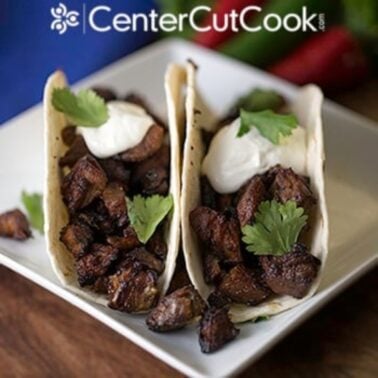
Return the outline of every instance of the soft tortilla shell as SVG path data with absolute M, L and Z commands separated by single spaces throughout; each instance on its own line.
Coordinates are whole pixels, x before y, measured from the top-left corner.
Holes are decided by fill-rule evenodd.
M 95 293 L 78 285 L 74 259 L 71 254 L 59 240 L 61 230 L 68 222 L 69 218 L 67 210 L 62 200 L 61 191 L 61 170 L 59 166 L 59 157 L 63 156 L 67 149 L 62 140 L 61 133 L 68 123 L 64 115 L 56 110 L 52 105 L 51 99 L 54 88 L 68 87 L 66 78 L 63 72 L 57 71 L 49 77 L 46 84 L 44 94 L 45 153 L 44 205 L 45 219 L 45 231 L 47 246 L 47 250 L 53 269 L 61 283 L 72 291 L 87 299 L 106 306 L 107 302 L 106 297 Z M 170 215 L 167 229 L 165 234 L 168 250 L 166 261 L 166 267 L 164 273 L 160 276 L 158 284 L 162 295 L 167 290 L 175 268 L 180 238 L 180 205 L 179 196 L 180 180 L 179 167 L 180 163 L 179 124 L 183 118 L 179 103 L 184 101 L 178 88 L 184 85 L 185 73 L 176 67 L 169 67 L 165 79 L 165 86 L 167 101 L 169 131 L 170 135 L 171 171 L 170 191 L 174 200 L 174 208 Z
M 256 306 L 234 305 L 230 307 L 230 316 L 233 322 L 242 322 L 255 319 L 260 316 L 268 316 L 276 314 L 293 307 L 311 297 L 317 291 L 328 251 L 328 219 L 325 199 L 324 178 L 324 152 L 321 113 L 321 108 L 323 97 L 321 90 L 312 84 L 301 88 L 293 104 L 292 110 L 298 118 L 301 125 L 306 128 L 308 137 L 307 162 L 307 173 L 311 180 L 312 189 L 318 200 L 318 209 L 314 217 L 309 251 L 322 261 L 321 269 L 316 280 L 307 295 L 299 300 L 289 296 L 280 296 Z M 201 129 L 205 124 L 207 129 L 213 123 L 214 117 L 199 94 L 195 82 L 195 69 L 192 64 L 187 64 L 187 97 L 186 101 L 187 133 L 184 149 L 181 206 L 181 214 L 183 247 L 188 273 L 192 282 L 203 298 L 207 298 L 213 288 L 204 282 L 201 250 L 196 237 L 190 226 L 189 219 L 189 213 L 201 202 L 200 189 L 201 166 L 205 151 L 201 135 Z

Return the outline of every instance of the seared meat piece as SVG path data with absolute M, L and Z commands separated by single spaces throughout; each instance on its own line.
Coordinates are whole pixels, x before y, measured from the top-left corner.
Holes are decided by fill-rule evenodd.
M 89 149 L 87 147 L 83 137 L 80 135 L 76 135 L 76 136 L 72 144 L 64 156 L 60 158 L 59 163 L 60 166 L 63 167 L 65 166 L 72 167 L 76 164 L 77 161 L 86 155 L 89 155 L 90 153 Z
M 218 209 L 217 208 L 217 193 L 215 192 L 206 176 L 201 176 L 201 202 L 202 206 L 208 207 L 214 210 Z
M 99 198 L 94 200 L 91 204 L 82 210 L 74 216 L 75 220 L 86 224 L 95 231 L 95 236 L 108 236 L 113 234 L 117 231 L 117 227 L 116 222 L 113 222 L 109 215 L 106 207 L 102 200 Z
M 267 192 L 263 179 L 260 175 L 256 175 L 245 184 L 239 191 L 237 207 L 236 206 L 239 221 L 241 227 L 251 223 L 254 219 L 255 214 L 261 202 L 265 200 Z
M 169 146 L 163 145 L 155 155 L 137 164 L 132 172 L 131 181 L 133 192 L 146 195 L 160 194 L 164 195 L 168 192 L 169 170 Z
M 108 289 L 109 279 L 107 276 L 102 276 L 98 278 L 97 278 L 92 287 L 93 291 L 99 294 L 107 294 Z
M 127 150 L 121 154 L 122 160 L 126 162 L 139 162 L 144 160 L 150 157 L 156 153 L 161 147 L 163 143 L 164 137 L 164 129 L 156 124 L 152 125 L 141 142 L 136 146 Z
M 201 176 L 201 202 L 202 206 L 208 207 L 214 210 L 218 210 L 218 211 L 222 212 L 226 210 L 231 207 L 232 207 L 232 203 L 233 197 L 231 194 L 224 194 L 222 195 L 217 193 L 212 187 L 206 176 Z
M 67 126 L 62 130 L 61 134 L 63 142 L 66 146 L 71 146 L 75 139 L 77 135 L 76 132 L 76 127 L 74 126 Z
M 100 159 L 99 162 L 106 174 L 110 182 L 114 181 L 120 183 L 125 191 L 126 193 L 128 190 L 128 186 L 130 175 L 130 171 L 126 169 L 124 163 L 120 160 L 112 158 L 106 159 Z
M 90 228 L 87 224 L 78 221 L 76 222 L 72 222 L 65 226 L 61 231 L 60 236 L 60 240 L 73 255 L 77 259 L 78 259 L 85 255 L 90 245 L 93 241 L 93 234 Z
M 319 259 L 309 253 L 304 245 L 299 243 L 293 246 L 292 252 L 284 254 L 283 256 L 260 256 L 260 261 L 265 273 L 265 281 L 274 293 L 281 295 L 289 295 L 298 298 L 304 297 L 308 292 L 318 273 L 321 263 Z
M 206 308 L 206 305 L 196 290 L 190 285 L 177 289 L 177 290 L 166 296 L 161 299 L 155 309 L 152 310 L 146 320 L 146 324 L 150 330 L 158 332 L 163 332 L 175 330 L 182 328 L 189 324 L 204 312 Z
M 232 209 L 233 203 L 233 195 L 231 194 L 218 194 L 217 199 L 217 210 L 221 212 L 224 212 L 229 210 Z
M 106 102 L 112 101 L 117 99 L 117 97 L 114 91 L 108 88 L 104 87 L 93 87 L 92 90 Z
M 74 166 L 69 174 L 64 177 L 62 185 L 62 191 L 63 199 L 70 212 L 73 213 L 82 208 L 89 205 L 93 200 L 101 195 L 107 184 L 107 178 L 105 173 L 94 157 L 87 155 L 79 160 Z
M 148 311 L 155 306 L 158 299 L 159 294 L 157 286 L 157 276 L 155 272 L 150 270 L 143 270 L 143 266 L 139 262 L 130 260 L 128 264 L 117 271 L 117 273 L 109 277 L 108 293 L 109 301 L 109 307 L 118 310 L 130 313 Z
M 228 313 L 226 308 L 210 308 L 205 313 L 200 321 L 199 338 L 200 347 L 203 353 L 210 353 L 220 349 L 224 345 L 234 339 L 240 332 L 234 325 L 228 317 Z
M 121 227 L 125 226 L 128 221 L 126 200 L 125 193 L 121 185 L 117 183 L 113 182 L 108 184 L 103 192 L 102 197 L 104 204 L 107 209 L 111 219 L 116 222 L 117 226 Z
M 28 239 L 31 235 L 31 233 L 28 221 L 25 215 L 18 209 L 13 209 L 15 210 L 8 211 L 0 215 L 0 237 L 6 237 L 18 240 L 24 240 Z
M 233 301 L 237 303 L 242 303 L 252 305 L 257 305 L 266 299 L 271 293 L 270 289 L 266 287 L 262 279 L 259 271 L 246 268 L 244 265 L 240 264 L 230 270 L 224 277 L 218 288 L 221 293 L 225 295 Z
M 168 189 L 169 171 L 169 146 L 163 145 L 156 154 L 145 160 L 137 164 L 136 164 L 131 176 L 131 184 L 134 193 L 149 195 L 158 194 L 163 195 L 167 194 Z
M 276 167 L 274 172 L 276 173 L 275 177 L 272 184 L 271 189 L 272 194 L 276 200 L 282 203 L 292 200 L 296 202 L 298 206 L 303 207 L 307 213 L 316 202 L 316 200 L 313 195 L 310 187 L 308 178 L 295 174 L 291 168 L 285 169 L 281 167 Z
M 135 260 L 139 262 L 147 269 L 148 269 L 155 271 L 159 276 L 164 270 L 164 262 L 159 259 L 149 252 L 143 247 L 141 247 L 133 250 L 125 255 L 125 258 Z
M 123 236 L 110 236 L 107 238 L 107 242 L 117 248 L 124 252 L 130 251 L 135 248 L 139 247 L 141 244 L 134 230 L 131 226 L 130 226 L 123 230 Z
M 147 113 L 155 120 L 157 124 L 161 125 L 166 128 L 165 124 L 164 123 L 152 110 L 146 101 L 140 96 L 134 93 L 129 93 L 124 97 L 124 101 L 125 101 L 138 105 L 143 108 L 144 108 Z
M 163 231 L 160 227 L 159 229 L 157 229 L 153 235 L 148 241 L 146 245 L 146 249 L 158 257 L 162 260 L 165 260 L 167 253 L 167 245 L 164 239 Z
M 232 263 L 237 263 L 242 261 L 242 257 L 240 247 L 240 232 L 238 223 L 234 218 L 228 219 L 223 215 L 207 207 L 198 207 L 190 212 L 190 223 L 198 238 L 218 256 L 223 262 Z
M 81 286 L 89 285 L 94 283 L 97 278 L 102 276 L 106 274 L 113 262 L 117 260 L 119 253 L 117 249 L 111 246 L 104 245 L 95 243 L 92 246 L 88 254 L 78 260 L 76 265 L 78 277 L 78 281 Z
M 215 290 L 211 292 L 207 299 L 208 302 L 211 307 L 220 308 L 226 306 L 231 303 L 231 300 L 217 289 L 215 289 Z
M 217 284 L 222 278 L 225 272 L 222 269 L 220 265 L 220 261 L 218 257 L 213 254 L 209 253 L 206 253 L 204 257 L 204 278 L 206 283 L 211 284 Z

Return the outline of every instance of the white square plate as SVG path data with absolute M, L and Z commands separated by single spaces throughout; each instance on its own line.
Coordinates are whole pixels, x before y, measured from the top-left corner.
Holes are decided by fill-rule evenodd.
M 124 314 L 93 304 L 62 288 L 51 269 L 45 250 L 44 238 L 38 235 L 24 243 L 0 239 L 0 262 L 68 301 L 128 338 L 160 359 L 189 376 L 204 377 L 228 376 L 239 371 L 262 355 L 270 347 L 373 265 L 377 258 L 378 230 L 378 127 L 372 122 L 330 102 L 326 102 L 323 110 L 327 160 L 326 167 L 327 196 L 331 225 L 330 251 L 321 286 L 317 294 L 305 303 L 265 322 L 243 324 L 239 338 L 215 354 L 205 355 L 200 352 L 196 333 L 192 327 L 170 334 L 151 333 L 144 324 L 144 317 Z M 201 89 L 213 108 L 223 113 L 237 96 L 255 86 L 275 88 L 290 98 L 297 92 L 295 87 L 253 68 L 185 42 L 173 40 L 165 40 L 142 50 L 117 62 L 82 81 L 78 86 L 109 85 L 122 94 L 132 90 L 145 94 L 150 103 L 164 115 L 164 96 L 163 79 L 166 66 L 172 61 L 183 62 L 189 57 L 199 65 L 199 82 Z M 41 191 L 43 170 L 42 106 L 38 105 L 0 127 L 0 212 L 20 205 L 20 194 L 23 188 L 29 191 Z

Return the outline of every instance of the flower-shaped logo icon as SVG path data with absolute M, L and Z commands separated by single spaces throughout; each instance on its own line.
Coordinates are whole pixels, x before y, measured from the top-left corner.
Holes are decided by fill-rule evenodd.
M 60 35 L 65 33 L 68 27 L 75 27 L 79 25 L 79 19 L 78 21 L 79 13 L 76 11 L 68 11 L 67 7 L 63 3 L 59 3 L 59 6 L 55 8 L 51 8 L 51 13 L 54 18 L 50 26 L 51 30 L 56 30 Z

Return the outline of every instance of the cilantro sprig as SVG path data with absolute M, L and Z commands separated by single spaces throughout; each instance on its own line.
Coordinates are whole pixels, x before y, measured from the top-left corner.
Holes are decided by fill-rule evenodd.
M 304 209 L 297 206 L 293 200 L 282 204 L 274 200 L 262 202 L 255 217 L 255 223 L 252 225 L 247 225 L 242 228 L 243 237 L 242 240 L 247 246 L 247 250 L 257 255 L 273 255 L 280 256 L 291 251 L 293 245 L 297 240 L 300 232 L 307 222 L 308 216 L 304 214 Z
M 44 223 L 44 217 L 42 203 L 42 195 L 38 193 L 33 193 L 29 194 L 22 190 L 21 200 L 28 214 L 28 218 L 30 223 L 33 228 L 37 230 L 43 235 Z
M 237 134 L 237 137 L 241 137 L 250 131 L 251 127 L 256 127 L 262 136 L 263 136 L 269 140 L 274 144 L 279 145 L 281 137 L 290 136 L 293 130 L 298 126 L 298 122 L 296 118 L 293 114 L 286 114 L 288 115 L 274 113 L 272 110 L 265 110 L 257 112 L 251 112 L 241 109 L 240 112 L 240 127 Z
M 75 125 L 87 127 L 99 127 L 107 121 L 109 117 L 107 107 L 103 99 L 91 90 L 82 90 L 76 95 L 67 88 L 55 88 L 52 94 L 52 104 L 56 110 L 65 114 L 68 120 Z
M 155 195 L 145 198 L 139 195 L 135 195 L 131 201 L 131 199 L 127 198 L 128 213 L 130 222 L 136 233 L 140 242 L 145 243 L 149 240 L 162 220 L 165 218 L 173 206 L 173 199 L 171 194 L 165 197 L 159 195 Z
M 271 109 L 269 110 L 277 111 L 284 105 L 285 101 L 283 97 L 280 94 L 273 90 L 258 88 L 256 88 L 251 91 L 237 100 L 236 104 L 234 104 L 233 109 L 243 109 L 254 112 L 266 110 Z

